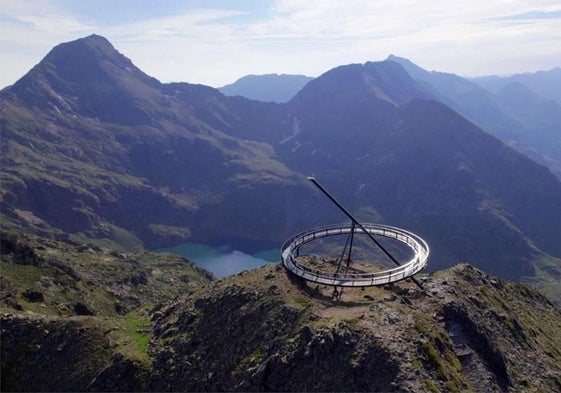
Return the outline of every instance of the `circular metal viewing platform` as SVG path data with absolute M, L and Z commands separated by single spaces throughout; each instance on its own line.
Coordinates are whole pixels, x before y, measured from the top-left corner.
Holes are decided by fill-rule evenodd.
M 315 283 L 340 287 L 361 287 L 382 285 L 399 281 L 411 277 L 423 269 L 427 263 L 429 252 L 429 247 L 425 241 L 415 234 L 399 228 L 378 224 L 360 224 L 355 221 L 351 224 L 333 225 L 316 228 L 297 234 L 283 244 L 281 251 L 283 264 L 287 270 L 304 279 Z M 299 254 L 301 247 L 315 240 L 338 235 L 346 235 L 351 237 L 355 235 L 364 234 L 370 238 L 379 246 L 379 242 L 374 237 L 391 239 L 406 245 L 412 252 L 412 258 L 404 262 L 399 262 L 382 249 L 398 267 L 372 272 L 361 272 L 356 270 L 342 269 L 338 267 L 336 271 L 332 272 L 303 263 Z M 350 250 L 347 266 L 350 262 Z

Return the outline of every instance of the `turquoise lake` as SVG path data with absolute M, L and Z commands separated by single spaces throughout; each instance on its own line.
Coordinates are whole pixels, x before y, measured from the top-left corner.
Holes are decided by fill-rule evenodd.
M 186 257 L 200 266 L 212 272 L 218 277 L 222 277 L 238 273 L 242 271 L 257 268 L 270 263 L 275 263 L 280 261 L 280 248 L 261 251 L 252 255 L 233 249 L 229 246 L 217 247 L 212 247 L 204 244 L 196 243 L 184 243 L 176 246 L 157 250 L 157 252 L 172 252 Z

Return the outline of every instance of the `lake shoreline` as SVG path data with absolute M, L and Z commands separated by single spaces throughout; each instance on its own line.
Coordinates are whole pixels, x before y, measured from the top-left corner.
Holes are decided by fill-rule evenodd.
M 254 269 L 270 263 L 276 263 L 280 261 L 280 248 L 261 249 L 250 254 L 246 252 L 238 250 L 238 246 L 222 245 L 211 245 L 202 243 L 186 242 L 172 247 L 168 247 L 155 250 L 153 252 L 168 252 L 177 254 L 187 258 L 199 266 L 205 268 L 213 273 L 219 278 L 238 273 L 242 271 Z

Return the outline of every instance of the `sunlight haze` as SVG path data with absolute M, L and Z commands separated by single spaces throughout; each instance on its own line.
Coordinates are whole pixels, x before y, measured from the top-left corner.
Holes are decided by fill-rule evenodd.
M 315 77 L 338 65 L 382 60 L 391 54 L 407 58 L 426 69 L 455 73 L 463 76 L 500 75 L 550 69 L 561 65 L 561 2 L 528 0 L 518 1 L 478 0 L 470 1 L 412 1 L 394 0 L 372 1 L 350 0 L 343 2 L 314 0 L 242 1 L 157 1 L 107 0 L 85 1 L 48 0 L 17 2 L 10 0 L 0 0 L 0 88 L 13 84 L 39 62 L 55 45 L 93 34 L 102 35 L 142 70 L 163 82 L 181 81 L 218 87 L 233 82 L 244 75 L 275 73 L 300 74 Z

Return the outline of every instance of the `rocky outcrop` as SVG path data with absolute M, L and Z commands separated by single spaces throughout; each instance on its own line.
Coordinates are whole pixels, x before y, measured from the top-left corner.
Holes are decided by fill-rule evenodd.
M 2 391 L 457 391 L 497 392 L 558 391 L 561 387 L 561 310 L 533 288 L 495 278 L 466 264 L 419 278 L 423 289 L 407 281 L 379 288 L 347 289 L 335 297 L 332 287 L 313 285 L 289 274 L 279 263 L 218 280 L 186 260 L 167 254 L 130 254 L 104 250 L 96 246 L 3 233 L 0 284 Z
M 517 391 L 529 389 L 552 391 L 561 387 L 561 351 L 561 333 L 553 327 L 561 324 L 561 311 L 533 289 L 492 278 L 468 265 L 459 266 L 423 279 L 424 291 L 406 282 L 383 288 L 345 290 L 341 302 L 335 302 L 330 296 L 332 288 L 310 286 L 289 276 L 279 267 L 268 267 L 219 281 L 171 304 L 154 315 L 151 347 L 154 363 L 148 386 L 149 390 L 164 391 L 430 391 Z
M 2 346 L 1 369 L 1 390 L 5 392 L 10 391 L 138 391 L 143 389 L 148 372 L 149 363 L 121 353 L 118 345 L 111 339 L 111 333 L 115 327 L 106 321 L 94 318 L 57 318 L 34 315 L 21 315 L 4 313 L 1 318 L 1 338 Z
M 100 315 L 109 316 L 122 315 L 168 302 L 179 294 L 191 292 L 197 287 L 214 279 L 213 274 L 197 266 L 192 262 L 178 255 L 143 252 L 129 253 L 105 249 L 95 245 L 41 238 L 20 232 L 1 231 L 0 236 L 0 246 L 2 250 L 0 257 L 0 306 L 5 306 L 11 311 L 29 311 L 49 315 L 67 316 L 78 315 Z

